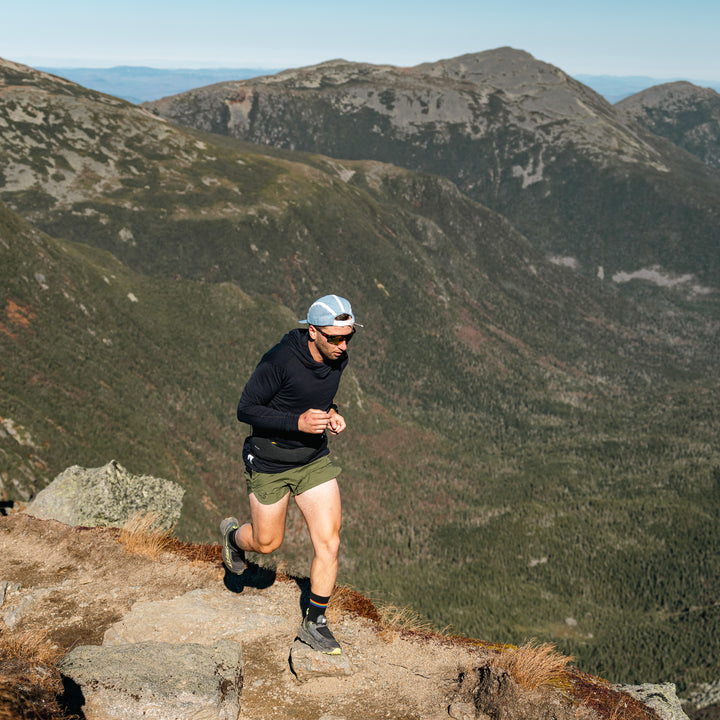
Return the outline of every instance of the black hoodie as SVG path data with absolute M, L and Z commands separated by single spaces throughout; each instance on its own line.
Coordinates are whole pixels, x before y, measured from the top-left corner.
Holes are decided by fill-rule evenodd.
M 248 469 L 266 473 L 275 473 L 310 462 L 328 454 L 326 433 L 320 435 L 304 433 L 298 430 L 298 418 L 308 409 L 330 410 L 336 393 L 342 373 L 348 361 L 347 353 L 343 353 L 337 361 L 332 363 L 317 362 L 309 351 L 307 329 L 295 329 L 284 336 L 282 340 L 264 355 L 244 388 L 237 410 L 237 419 L 252 426 L 252 436 L 246 438 L 243 450 L 243 458 Z M 292 448 L 308 448 L 316 451 L 305 461 L 280 462 L 259 457 L 257 447 L 252 444 L 252 437 L 269 439 L 281 447 Z

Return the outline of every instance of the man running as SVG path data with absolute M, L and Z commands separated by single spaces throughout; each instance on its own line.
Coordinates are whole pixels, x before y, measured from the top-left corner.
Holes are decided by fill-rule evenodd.
M 325 612 L 337 578 L 341 505 L 337 477 L 341 470 L 329 457 L 327 432 L 336 435 L 347 427 L 334 402 L 341 376 L 348 362 L 347 348 L 357 325 L 349 301 L 336 295 L 327 295 L 312 303 L 305 320 L 299 321 L 309 327 L 292 330 L 264 355 L 244 388 L 237 410 L 238 420 L 252 426 L 252 434 L 244 440 L 245 477 L 249 495 L 251 520 L 241 525 L 235 517 L 226 518 L 220 525 L 223 541 L 222 556 L 225 567 L 231 572 L 241 574 L 245 567 L 245 552 L 270 553 L 279 547 L 283 541 L 288 504 L 291 493 L 307 524 L 314 551 L 310 574 L 311 587 L 309 605 L 298 632 L 298 637 L 317 651 L 332 655 L 341 654 L 341 648 L 328 627 Z

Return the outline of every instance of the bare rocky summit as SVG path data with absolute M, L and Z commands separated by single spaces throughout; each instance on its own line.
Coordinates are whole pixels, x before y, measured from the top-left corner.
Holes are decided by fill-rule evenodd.
M 706 179 L 707 168 L 658 137 L 589 88 L 553 66 L 519 50 L 505 47 L 406 68 L 336 60 L 243 81 L 220 83 L 144 104 L 149 111 L 179 124 L 279 148 L 314 152 L 345 159 L 371 159 L 450 178 L 465 194 L 507 217 L 536 247 L 551 255 L 573 257 L 577 268 L 595 274 L 649 262 L 677 270 L 687 262 L 676 251 L 678 239 L 707 248 L 716 223 L 715 210 L 720 186 L 718 178 Z M 702 267 L 715 266 L 714 252 L 708 252 Z
M 711 167 L 720 168 L 720 94 L 713 89 L 700 87 L 688 82 L 681 81 L 659 85 L 640 92 L 622 100 L 615 106 L 620 113 L 629 120 L 639 123 L 655 134 L 662 136 L 691 153 Z
M 327 143 L 332 143 L 333 120 L 340 116 L 378 115 L 369 134 L 396 140 L 416 140 L 433 131 L 432 144 L 445 144 L 456 134 L 474 142 L 498 130 L 500 122 L 529 133 L 543 132 L 546 149 L 555 144 L 581 146 L 593 155 L 609 161 L 609 153 L 628 162 L 656 163 L 663 168 L 658 153 L 629 128 L 619 124 L 609 104 L 602 97 L 553 66 L 536 60 L 526 53 L 509 47 L 406 68 L 336 60 L 242 81 L 220 83 L 144 104 L 148 108 L 166 118 L 214 132 L 221 132 L 255 142 L 330 153 Z M 284 129 L 273 121 L 293 110 L 299 114 Z M 371 151 L 362 139 L 350 157 L 369 157 L 362 153 Z M 352 137 L 336 138 L 337 143 L 345 140 L 351 148 Z

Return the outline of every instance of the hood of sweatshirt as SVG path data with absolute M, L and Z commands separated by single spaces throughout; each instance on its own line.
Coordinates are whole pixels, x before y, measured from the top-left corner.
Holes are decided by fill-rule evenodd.
M 348 355 L 344 351 L 337 361 L 331 362 L 318 363 L 311 355 L 308 344 L 309 334 L 307 328 L 296 328 L 285 335 L 281 340 L 281 344 L 286 344 L 296 356 L 306 367 L 310 369 L 319 377 L 327 377 L 333 370 L 344 369 L 348 361 Z

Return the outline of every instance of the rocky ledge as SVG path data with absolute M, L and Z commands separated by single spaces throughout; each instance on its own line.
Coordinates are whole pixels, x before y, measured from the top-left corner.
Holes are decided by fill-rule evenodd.
M 378 610 L 372 602 L 348 588 L 337 587 L 328 615 L 344 653 L 325 657 L 295 638 L 309 582 L 251 564 L 240 577 L 224 571 L 218 546 L 187 545 L 150 526 L 80 527 L 15 511 L 0 520 L 0 718 L 118 720 L 127 718 L 253 720 L 268 718 L 330 719 L 519 720 L 686 720 L 673 686 L 614 687 L 579 670 L 550 646 L 530 644 L 520 648 L 421 631 Z M 112 463 L 105 473 L 117 480 L 123 476 Z M 73 487 L 77 487 L 78 469 L 73 469 Z

